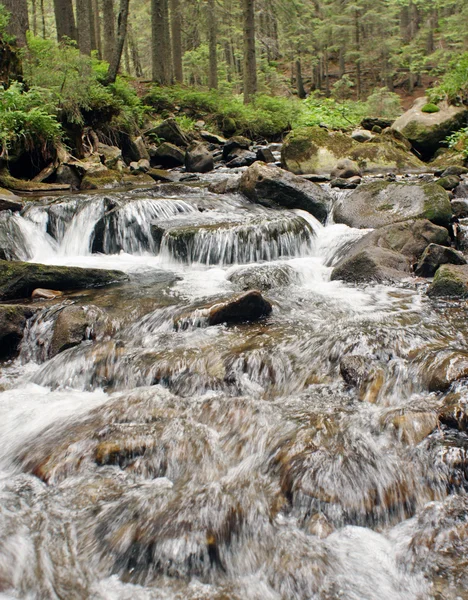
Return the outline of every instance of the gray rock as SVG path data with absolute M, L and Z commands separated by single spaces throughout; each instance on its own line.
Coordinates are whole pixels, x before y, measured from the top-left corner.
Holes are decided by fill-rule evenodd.
M 239 149 L 243 149 L 248 150 L 252 144 L 251 140 L 242 136 L 234 136 L 225 143 L 223 147 L 223 156 L 224 160 L 228 161 L 231 154 L 234 150 Z
M 441 177 L 446 177 L 452 175 L 458 176 L 459 177 L 463 175 L 468 174 L 468 168 L 455 165 L 453 165 L 448 167 L 441 173 Z
M 331 280 L 341 280 L 348 283 L 389 282 L 397 281 L 407 276 L 411 273 L 410 262 L 403 254 L 389 250 L 373 246 L 369 246 L 356 251 L 352 255 L 341 260 L 332 271 Z
M 130 151 L 131 159 L 137 162 L 142 159 L 150 160 L 150 156 L 143 137 L 139 136 L 130 140 Z
M 459 219 L 468 217 L 468 196 L 465 198 L 456 198 L 451 201 L 452 211 L 454 216 Z
M 34 313 L 36 309 L 30 306 L 14 305 L 0 305 L 0 361 L 9 360 L 15 358 L 18 354 L 24 331 L 27 321 Z
M 244 172 L 240 181 L 240 191 L 253 202 L 272 207 L 282 206 L 286 208 L 295 208 L 302 209 L 312 214 L 321 222 L 325 222 L 331 206 L 331 199 L 327 192 L 315 184 L 275 166 L 265 164 L 257 161 Z
M 439 178 L 436 183 L 448 191 L 454 190 L 459 184 L 461 180 L 458 176 L 454 175 L 449 175 Z
M 208 191 L 218 194 L 233 193 L 237 192 L 239 190 L 240 176 L 232 176 L 234 177 L 229 177 L 216 182 L 212 182 L 208 187 Z
M 285 287 L 299 281 L 299 274 L 290 266 L 286 264 L 283 265 L 273 264 L 248 266 L 237 269 L 228 275 L 226 278 L 242 290 L 257 289 L 264 291 Z
M 332 188 L 349 189 L 354 189 L 360 185 L 362 179 L 357 176 L 356 177 L 352 177 L 348 179 L 338 178 L 331 180 L 330 184 Z
M 6 190 L 0 188 L 0 211 L 9 210 L 15 212 L 22 210 L 23 204 L 21 198 L 17 196 L 13 193 Z
M 190 145 L 185 154 L 185 167 L 188 172 L 195 173 L 205 173 L 213 170 L 214 166 L 213 156 L 211 154 L 203 143 L 195 142 Z
M 361 228 L 375 228 L 415 218 L 427 218 L 438 225 L 449 226 L 452 214 L 449 198 L 446 191 L 435 183 L 399 183 L 383 181 L 374 182 L 361 184 L 358 189 L 336 203 L 334 213 L 334 218 L 337 223 L 344 223 L 352 227 Z
M 246 167 L 251 165 L 257 161 L 257 157 L 256 153 L 243 149 L 235 149 L 229 156 L 230 159 L 226 166 L 229 168 L 235 168 Z
M 78 345 L 87 338 L 87 332 L 92 320 L 90 312 L 83 309 L 82 306 L 65 306 L 60 312 L 54 324 L 53 332 L 48 356 L 52 357 L 67 349 Z
M 180 148 L 175 145 L 168 142 L 165 142 L 159 146 L 153 154 L 153 163 L 157 163 L 166 168 L 170 168 L 184 165 L 185 158 L 185 154 Z
M 268 164 L 269 163 L 273 163 L 275 162 L 275 158 L 272 151 L 271 152 L 270 148 L 266 147 L 267 148 L 260 148 L 258 149 L 256 154 L 257 160 L 261 161 Z
M 80 189 L 82 178 L 79 172 L 75 167 L 71 165 L 67 165 L 63 164 L 58 167 L 56 172 L 55 179 L 57 183 L 62 184 L 66 184 L 70 185 L 72 189 Z
M 146 133 L 149 135 L 154 134 L 159 138 L 174 145 L 184 147 L 188 146 L 189 141 L 186 135 L 182 131 L 175 119 L 171 118 L 166 120 Z
M 352 132 L 351 136 L 355 141 L 363 143 L 370 141 L 374 136 L 367 130 L 356 130 Z
M 212 133 L 207 131 L 200 131 L 200 135 L 203 140 L 209 143 L 221 146 L 225 144 L 227 140 L 223 137 Z
M 115 146 L 110 146 L 102 143 L 98 143 L 97 152 L 99 154 L 101 161 L 108 169 L 112 169 L 116 168 L 119 162 L 123 161 L 122 153 L 121 149 Z
M 361 176 L 362 174 L 357 164 L 351 160 L 347 159 L 342 159 L 337 163 L 335 167 L 331 172 L 331 177 L 336 178 L 345 179 L 357 176 Z
M 128 280 L 127 275 L 121 271 L 113 270 L 80 268 L 76 267 L 54 266 L 21 262 L 12 262 L 0 260 L 0 299 L 5 300 L 29 297 L 35 288 L 48 288 L 61 291 L 94 287 L 98 287 Z
M 415 269 L 415 274 L 422 277 L 433 277 L 440 265 L 445 264 L 463 265 L 467 262 L 461 253 L 448 247 L 435 244 L 430 244 L 426 249 L 420 259 Z

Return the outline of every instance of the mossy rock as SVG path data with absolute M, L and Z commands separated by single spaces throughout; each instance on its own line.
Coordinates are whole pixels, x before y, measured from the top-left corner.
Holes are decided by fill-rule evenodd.
M 437 184 L 446 190 L 450 191 L 454 189 L 458 186 L 460 182 L 460 178 L 458 176 L 454 175 L 446 175 L 437 180 Z
M 461 128 L 465 122 L 468 112 L 466 107 L 459 107 L 448 105 L 446 102 L 440 103 L 438 112 L 424 112 L 423 109 L 428 105 L 428 99 L 424 97 L 416 100 L 411 108 L 407 111 L 395 121 L 392 127 L 404 135 L 412 144 L 414 148 L 420 152 L 423 157 L 429 158 L 433 156 L 447 136 L 451 133 Z
M 52 289 L 62 291 L 104 286 L 109 284 L 128 280 L 127 275 L 121 271 L 100 269 L 92 269 L 76 267 L 54 266 L 22 262 L 13 262 L 0 260 L 0 299 L 5 300 L 30 297 L 34 289 L 39 288 Z
M 371 141 L 363 144 L 354 140 L 346 133 L 331 131 L 318 127 L 310 127 L 294 131 L 287 137 L 282 149 L 282 166 L 295 174 L 330 174 L 340 160 L 346 158 L 356 162 L 363 173 L 396 172 L 417 172 L 425 170 L 424 164 L 415 156 L 407 151 L 403 143 L 389 136 L 377 136 Z
M 70 191 L 70 184 L 53 184 L 21 180 L 12 176 L 6 168 L 0 169 L 0 186 L 7 189 L 15 192 L 46 193 L 57 191 Z
M 466 166 L 467 162 L 466 157 L 462 153 L 452 149 L 442 148 L 436 152 L 435 158 L 430 162 L 428 166 L 431 171 L 441 171 L 446 169 L 452 166 L 461 168 Z
M 118 171 L 108 169 L 106 170 L 102 170 L 95 173 L 91 172 L 86 173 L 81 183 L 80 190 L 87 190 L 110 189 L 121 187 L 124 183 L 124 177 L 122 173 Z
M 336 222 L 343 223 L 355 228 L 375 228 L 412 219 L 424 218 L 438 225 L 449 226 L 452 214 L 450 202 L 447 192 L 440 186 L 434 183 L 399 183 L 383 181 L 362 184 L 348 196 L 335 205 L 334 217 Z
M 468 298 L 468 265 L 461 265 L 445 264 L 440 266 L 435 275 L 433 282 L 426 293 L 431 297 L 464 298 Z

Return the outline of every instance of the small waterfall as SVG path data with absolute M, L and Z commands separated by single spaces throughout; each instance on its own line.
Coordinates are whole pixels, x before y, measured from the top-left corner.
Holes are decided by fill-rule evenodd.
M 313 252 L 315 233 L 311 225 L 301 215 L 267 220 L 263 219 L 251 221 L 245 224 L 222 223 L 210 225 L 181 227 L 167 230 L 161 237 L 161 255 L 187 263 L 199 263 L 207 265 L 222 265 L 243 264 L 309 255 Z

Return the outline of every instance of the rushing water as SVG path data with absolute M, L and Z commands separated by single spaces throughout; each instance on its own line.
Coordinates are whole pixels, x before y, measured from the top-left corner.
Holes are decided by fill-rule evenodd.
M 155 190 L 72 197 L 32 204 L 21 215 L 1 214 L 0 236 L 6 257 L 46 263 L 117 268 L 129 272 L 130 283 L 46 301 L 28 323 L 18 359 L 1 367 L 0 381 L 0 598 L 54 599 L 269 600 L 451 600 L 468 598 L 468 532 L 466 403 L 468 391 L 462 381 L 443 393 L 430 392 L 430 377 L 441 362 L 468 355 L 465 306 L 429 302 L 421 285 L 353 287 L 330 281 L 331 268 L 346 249 L 365 232 L 330 223 L 324 227 L 308 214 L 255 207 L 236 195 L 215 196 L 199 188 L 161 186 Z M 261 287 L 275 307 L 270 318 L 252 325 L 206 327 L 197 319 L 175 326 L 185 315 L 251 287 Z M 84 342 L 55 355 L 52 347 L 59 316 L 79 308 L 87 314 L 88 324 Z M 364 355 L 374 369 L 371 384 L 357 389 L 347 386 L 340 375 L 340 360 L 347 355 Z M 453 422 L 438 423 L 437 415 L 444 410 L 453 413 Z

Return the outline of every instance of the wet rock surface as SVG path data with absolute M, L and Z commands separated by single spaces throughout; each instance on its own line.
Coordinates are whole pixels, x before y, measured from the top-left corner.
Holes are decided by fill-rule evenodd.
M 431 297 L 460 298 L 464 298 L 468 297 L 468 265 L 460 265 L 444 264 L 436 271 L 433 282 L 426 293 Z

